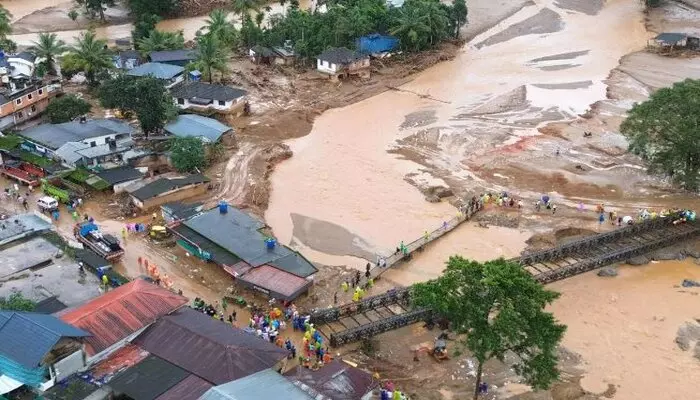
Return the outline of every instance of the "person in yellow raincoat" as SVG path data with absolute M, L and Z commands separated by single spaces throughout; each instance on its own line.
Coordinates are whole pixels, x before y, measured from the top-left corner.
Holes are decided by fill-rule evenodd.
M 343 292 L 348 292 L 349 288 L 349 285 L 347 281 L 343 281 L 341 285 Z
M 358 291 L 355 291 L 353 294 L 352 300 L 355 302 L 358 302 L 360 300 L 360 296 Z

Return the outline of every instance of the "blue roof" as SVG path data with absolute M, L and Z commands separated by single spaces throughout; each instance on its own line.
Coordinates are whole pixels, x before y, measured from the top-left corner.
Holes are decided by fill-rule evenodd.
M 91 335 L 64 322 L 53 316 L 44 314 L 8 311 L 0 311 L 0 354 L 28 368 L 37 368 L 44 357 L 56 344 L 62 337 L 83 337 Z
M 127 72 L 127 75 L 140 77 L 149 75 L 159 79 L 169 80 L 184 72 L 184 67 L 174 65 L 155 62 L 150 62 L 139 65 Z
M 304 392 L 283 376 L 271 369 L 267 369 L 237 380 L 221 385 L 213 387 L 206 392 L 199 400 L 253 400 L 282 398 L 285 400 L 313 400 L 314 398 Z
M 201 138 L 206 142 L 216 142 L 225 133 L 233 129 L 229 126 L 225 125 L 214 119 L 198 115 L 191 114 L 179 115 L 176 120 L 164 126 L 164 130 L 169 133 L 179 137 L 197 137 Z

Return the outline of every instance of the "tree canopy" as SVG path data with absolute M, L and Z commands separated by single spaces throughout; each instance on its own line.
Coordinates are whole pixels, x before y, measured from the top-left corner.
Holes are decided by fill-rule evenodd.
M 9 311 L 22 311 L 29 312 L 33 311 L 36 307 L 36 303 L 30 299 L 26 299 L 21 293 L 17 292 L 12 294 L 8 297 L 0 297 L 0 310 Z
M 536 281 L 519 264 L 500 259 L 481 263 L 465 259 L 459 256 L 453 256 L 448 260 L 446 269 L 441 277 L 431 281 L 414 285 L 411 296 L 417 306 L 427 307 L 449 320 L 454 331 L 460 334 L 467 334 L 459 342 L 467 347 L 477 361 L 477 372 L 474 399 L 478 398 L 478 390 L 484 363 L 493 358 L 504 361 L 507 352 L 516 355 L 518 360 L 513 367 L 532 387 L 539 389 L 547 388 L 558 377 L 556 349 L 567 327 L 558 323 L 552 314 L 544 311 L 545 307 L 557 298 L 560 294 L 546 289 Z
M 1 49 L 7 52 L 14 52 L 18 49 L 16 43 L 6 37 L 12 32 L 11 21 L 12 17 L 11 13 L 0 4 L 0 49 Z
M 182 31 L 174 32 L 170 32 L 160 31 L 156 29 L 152 29 L 147 36 L 137 40 L 137 47 L 144 56 L 153 51 L 176 50 L 184 48 L 184 37 Z
M 107 41 L 98 39 L 93 29 L 80 34 L 78 38 L 75 46 L 72 50 L 73 55 L 72 60 L 75 64 L 76 68 L 84 72 L 89 83 L 93 84 L 96 83 L 101 74 L 109 69 L 113 68 L 113 63 L 111 54 L 107 47 Z
M 232 22 L 228 21 L 228 14 L 225 10 L 217 9 L 210 12 L 209 17 L 205 22 L 206 24 L 207 33 L 216 36 L 219 41 L 225 46 L 232 46 L 235 44 L 237 37 L 237 32 Z
M 60 40 L 55 33 L 40 33 L 38 39 L 30 48 L 39 58 L 43 58 L 47 69 L 51 73 L 56 73 L 56 57 L 69 50 L 64 41 Z
M 200 170 L 206 167 L 206 161 L 204 145 L 200 139 L 195 137 L 175 137 L 170 141 L 171 160 L 176 170 L 180 172 L 192 172 L 196 170 Z
M 102 106 L 106 108 L 114 108 L 124 111 L 134 112 L 144 133 L 148 134 L 160 131 L 167 121 L 174 119 L 177 115 L 177 110 L 171 97 L 160 80 L 153 77 L 132 77 L 122 75 L 101 84 L 98 93 L 98 97 Z
M 197 45 L 195 49 L 196 58 L 188 65 L 188 69 L 196 69 L 200 71 L 209 82 L 212 82 L 214 70 L 223 73 L 227 71 L 227 64 L 229 52 L 222 42 L 220 42 L 217 36 L 211 32 L 197 37 Z
M 101 21 L 105 21 L 105 16 L 104 12 L 107 7 L 113 7 L 115 4 L 115 0 L 76 0 L 77 4 L 84 7 L 87 15 L 91 17 L 99 16 Z
M 46 112 L 51 123 L 54 124 L 68 122 L 79 116 L 86 114 L 91 110 L 91 105 L 86 101 L 72 94 L 68 94 L 61 97 L 57 98 L 50 102 L 46 109 Z
M 671 88 L 663 88 L 652 94 L 648 100 L 639 104 L 635 104 L 628 114 L 628 118 L 621 124 L 621 132 L 630 139 L 629 150 L 642 156 L 649 163 L 650 171 L 666 173 L 689 190 L 699 189 L 700 156 L 700 80 L 687 80 L 676 83 Z
M 138 18 L 147 15 L 155 15 L 163 17 L 171 15 L 176 10 L 179 5 L 179 0 L 128 0 L 128 5 L 134 15 Z

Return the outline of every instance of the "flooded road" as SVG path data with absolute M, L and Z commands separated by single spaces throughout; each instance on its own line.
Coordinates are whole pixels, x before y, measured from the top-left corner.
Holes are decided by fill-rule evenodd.
M 38 37 L 38 32 L 55 32 L 59 38 L 69 44 L 74 43 L 77 36 L 85 30 L 83 26 L 79 29 L 73 28 L 78 25 L 67 17 L 67 13 L 73 6 L 73 2 L 59 2 L 48 0 L 0 0 L 0 4 L 13 14 L 13 22 L 19 23 L 22 31 L 29 29 L 32 33 L 22 33 L 7 36 L 22 46 L 30 46 Z M 195 38 L 196 32 L 204 26 L 208 16 L 193 17 L 164 20 L 157 24 L 157 29 L 171 32 L 182 31 L 186 41 Z M 130 39 L 133 23 L 119 23 L 112 25 L 97 26 L 95 30 L 98 37 L 107 40 L 111 43 L 118 39 Z M 273 14 L 284 12 L 289 5 L 282 6 L 277 2 L 270 2 L 271 11 L 266 13 L 266 19 Z M 313 5 L 312 0 L 303 0 L 299 2 L 301 8 L 307 8 Z M 127 10 L 108 9 L 119 16 L 126 15 Z M 237 18 L 231 13 L 228 18 L 238 24 Z M 33 13 L 37 13 L 36 17 L 32 18 Z M 56 26 L 67 27 L 57 29 Z M 91 21 L 84 21 L 84 25 Z M 124 17 L 116 19 L 121 21 Z
M 565 120 L 585 111 L 591 103 L 605 98 L 606 87 L 603 82 L 622 56 L 644 46 L 649 35 L 644 29 L 638 2 L 634 0 L 613 0 L 604 2 L 537 0 L 473 39 L 453 61 L 445 62 L 423 72 L 399 91 L 390 91 L 344 108 L 329 110 L 317 118 L 310 135 L 288 142 L 295 156 L 280 164 L 272 175 L 272 194 L 265 218 L 282 242 L 290 243 L 294 229 L 291 214 L 309 216 L 342 226 L 377 248 L 392 249 L 402 240 L 412 240 L 456 213 L 449 204 L 425 202 L 422 194 L 404 179 L 410 173 L 423 173 L 429 180 L 436 178 L 423 166 L 427 164 L 443 173 L 440 177 L 467 186 L 483 185 L 494 190 L 510 190 L 508 186 L 485 182 L 473 172 L 482 163 L 493 165 L 509 161 L 517 155 L 495 153 L 528 137 L 538 135 L 537 127 L 548 121 Z M 399 149 L 406 147 L 422 148 L 421 153 L 394 155 L 386 151 Z M 432 116 L 423 120 L 409 121 L 416 114 Z M 444 240 L 460 242 L 459 233 Z M 413 93 L 431 96 L 439 101 L 423 98 Z M 470 14 L 470 18 L 485 18 L 489 16 Z M 539 150 L 555 153 L 555 148 Z M 522 190 L 520 195 L 532 194 Z M 421 160 L 421 165 L 410 160 Z

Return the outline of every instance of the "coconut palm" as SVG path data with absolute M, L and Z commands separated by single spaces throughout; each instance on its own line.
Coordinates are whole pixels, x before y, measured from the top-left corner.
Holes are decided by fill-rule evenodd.
M 35 53 L 37 57 L 45 59 L 43 60 L 49 73 L 56 73 L 56 57 L 69 50 L 64 41 L 59 39 L 55 33 L 40 33 L 38 38 L 39 40 L 34 42 L 29 50 Z
M 215 35 L 208 33 L 197 38 L 197 46 L 195 52 L 196 58 L 188 67 L 191 69 L 196 69 L 202 72 L 206 79 L 212 83 L 213 71 L 218 71 L 221 73 L 227 72 L 227 63 L 229 55 L 229 51 L 219 40 Z
M 12 16 L 9 11 L 0 5 L 0 38 L 4 39 L 7 35 L 11 33 L 12 29 L 11 26 L 11 22 Z
M 145 55 L 153 51 L 175 50 L 184 48 L 184 38 L 182 31 L 174 32 L 166 32 L 153 29 L 148 36 L 137 40 L 137 46 L 140 52 Z
M 421 13 L 420 9 L 413 7 L 399 9 L 398 17 L 394 22 L 392 29 L 390 30 L 390 34 L 399 37 L 401 44 L 410 48 L 411 50 L 416 51 L 423 47 L 426 41 L 425 39 L 431 35 L 431 29 L 427 20 L 427 16 Z
M 103 72 L 113 67 L 113 62 L 110 52 L 107 47 L 107 41 L 98 39 L 93 29 L 88 31 L 80 34 L 76 39 L 76 45 L 72 50 L 74 57 L 80 68 L 84 72 L 89 83 L 94 84 L 98 75 Z
M 215 9 L 209 14 L 209 18 L 205 21 L 206 25 L 206 28 L 210 34 L 216 35 L 220 42 L 226 45 L 230 46 L 234 44 L 236 39 L 236 30 L 233 24 L 227 19 L 228 13 L 221 9 Z
M 231 4 L 231 8 L 234 13 L 238 15 L 243 20 L 243 15 L 252 11 L 258 11 L 262 5 L 262 0 L 232 0 Z

